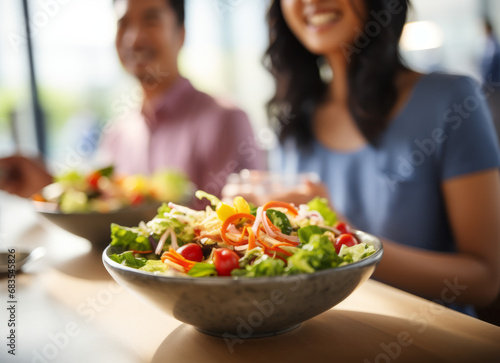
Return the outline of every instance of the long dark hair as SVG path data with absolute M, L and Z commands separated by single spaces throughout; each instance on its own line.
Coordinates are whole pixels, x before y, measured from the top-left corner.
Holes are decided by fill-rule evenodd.
M 400 56 L 398 45 L 409 7 L 409 0 L 398 0 L 399 6 L 394 8 L 394 0 L 364 0 L 368 16 L 362 33 L 351 46 L 347 44 L 344 52 L 348 61 L 348 84 L 349 90 L 348 107 L 360 131 L 370 143 L 375 144 L 378 136 L 384 129 L 397 98 L 395 79 L 397 72 L 406 68 Z M 324 101 L 328 87 L 320 75 L 319 64 L 321 57 L 310 52 L 302 45 L 289 28 L 282 14 L 280 0 L 274 0 L 267 15 L 270 42 L 264 57 L 264 63 L 275 79 L 276 85 L 276 93 L 267 105 L 268 114 L 278 130 L 280 142 L 290 137 L 295 137 L 300 147 L 309 145 L 314 138 L 312 127 L 312 119 L 315 108 Z M 388 7 L 389 2 L 392 6 L 390 14 Z M 389 15 L 381 20 L 381 14 Z

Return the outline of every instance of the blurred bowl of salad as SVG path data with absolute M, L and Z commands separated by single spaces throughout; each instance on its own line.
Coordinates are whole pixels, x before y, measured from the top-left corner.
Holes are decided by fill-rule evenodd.
M 177 319 L 205 333 L 237 342 L 241 339 L 270 336 L 286 332 L 333 307 L 343 300 L 372 275 L 383 254 L 383 247 L 379 239 L 369 234 L 353 230 L 343 222 L 339 222 L 325 199 L 315 198 L 306 205 L 295 206 L 287 203 L 271 201 L 261 206 L 252 206 L 240 197 L 236 197 L 232 206 L 222 202 L 215 197 L 199 191 L 195 194 L 200 198 L 207 197 L 213 205 L 204 211 L 197 211 L 172 203 L 162 205 L 153 219 L 134 228 L 112 225 L 111 243 L 103 253 L 103 263 L 113 278 L 137 296 Z
M 152 176 L 139 175 L 119 176 L 115 174 L 114 168 L 112 166 L 86 173 L 73 170 L 68 171 L 55 177 L 53 183 L 47 186 L 32 197 L 34 207 L 37 213 L 54 224 L 71 233 L 87 239 L 99 247 L 103 247 L 109 244 L 110 224 L 115 223 L 126 226 L 133 226 L 142 221 L 150 220 L 156 213 L 158 207 L 165 201 L 170 201 L 178 203 L 187 203 L 192 199 L 194 192 L 194 186 L 182 172 L 164 170 L 156 172 Z

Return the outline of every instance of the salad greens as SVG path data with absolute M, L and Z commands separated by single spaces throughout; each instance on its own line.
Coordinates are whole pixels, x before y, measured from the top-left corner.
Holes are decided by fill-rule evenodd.
M 320 213 L 323 218 L 324 218 L 325 224 L 329 226 L 333 226 L 337 220 L 336 215 L 334 211 L 330 209 L 327 198 L 321 198 L 317 197 L 306 204 L 310 210 L 314 210 Z
M 126 251 L 126 252 L 119 254 L 114 254 L 109 256 L 112 260 L 120 264 L 130 267 L 137 268 L 141 268 L 146 265 L 148 261 L 146 258 L 142 257 L 135 257 L 132 251 Z
M 216 210 L 208 207 L 203 211 L 198 211 L 172 203 L 164 204 L 159 207 L 156 217 L 147 223 L 141 222 L 137 227 L 127 227 L 111 224 L 111 246 L 119 251 L 109 257 L 113 260 L 123 265 L 156 274 L 198 277 L 217 276 L 232 276 L 236 278 L 266 277 L 310 273 L 354 263 L 376 252 L 373 246 L 359 241 L 355 234 L 349 233 L 340 234 L 334 226 L 336 219 L 335 212 L 330 209 L 326 199 L 315 198 L 306 205 L 296 207 L 287 203 L 272 201 L 256 208 L 251 208 L 248 203 L 240 198 L 235 200 L 234 207 L 226 205 L 222 214 L 220 207 L 225 204 L 217 198 L 199 190 L 195 195 L 199 198 L 206 198 L 216 205 Z
M 284 213 L 277 210 L 272 209 L 268 209 L 266 213 L 269 218 L 274 225 L 280 229 L 282 233 L 289 235 L 293 232 L 292 227 L 288 218 Z

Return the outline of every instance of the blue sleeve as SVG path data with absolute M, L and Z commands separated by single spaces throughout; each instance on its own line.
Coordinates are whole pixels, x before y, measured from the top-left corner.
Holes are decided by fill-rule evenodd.
M 500 154 L 497 136 L 485 98 L 486 94 L 482 94 L 480 85 L 468 77 L 459 77 L 454 79 L 449 91 L 451 95 L 449 104 L 443 115 L 444 140 L 441 151 L 441 181 L 462 175 L 492 168 L 499 167 L 500 163 Z

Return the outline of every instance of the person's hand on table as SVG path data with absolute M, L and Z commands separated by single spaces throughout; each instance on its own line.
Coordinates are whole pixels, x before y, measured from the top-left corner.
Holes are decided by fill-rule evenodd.
M 0 159 L 0 189 L 19 196 L 21 197 L 28 198 L 45 186 L 52 182 L 52 176 L 48 173 L 43 164 L 40 160 L 27 158 L 23 156 L 17 156 L 17 155 Z

